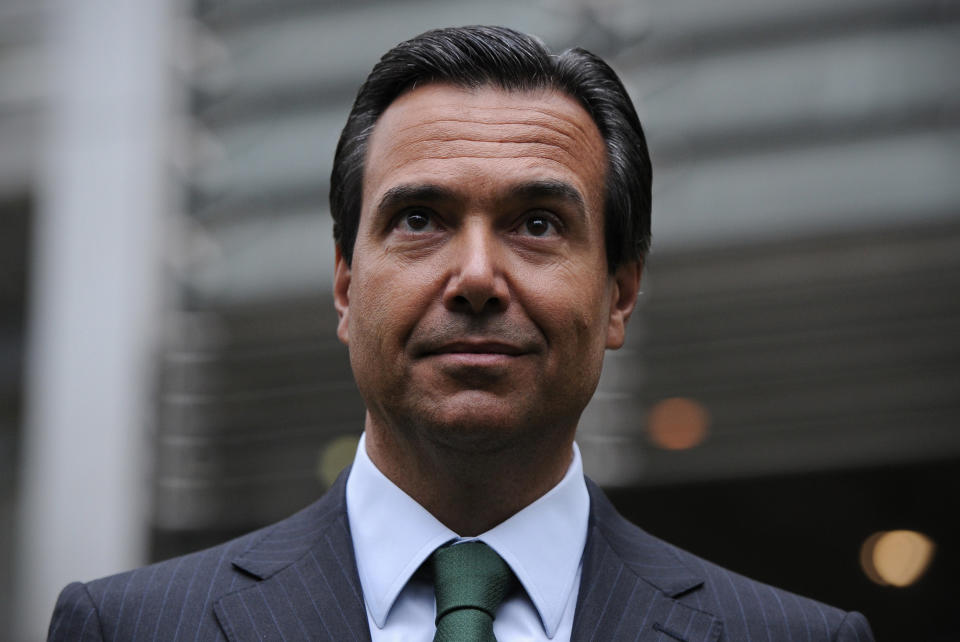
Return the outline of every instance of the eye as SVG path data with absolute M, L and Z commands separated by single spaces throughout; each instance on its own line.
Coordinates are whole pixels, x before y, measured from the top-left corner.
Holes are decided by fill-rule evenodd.
M 530 236 L 537 237 L 544 237 L 554 235 L 558 233 L 558 226 L 555 221 L 554 217 L 546 214 L 531 214 L 522 221 L 519 231 Z
M 413 233 L 434 231 L 437 227 L 437 223 L 434 214 L 428 210 L 417 208 L 407 210 L 399 215 L 396 226 L 399 230 Z

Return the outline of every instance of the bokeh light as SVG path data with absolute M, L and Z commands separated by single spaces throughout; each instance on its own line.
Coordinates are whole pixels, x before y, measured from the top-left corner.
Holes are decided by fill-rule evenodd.
M 928 568 L 933 558 L 935 546 L 932 540 L 924 534 L 909 530 L 892 530 L 874 533 L 864 543 L 861 549 L 861 565 L 866 575 L 874 582 L 883 586 L 906 587 L 916 582 Z
M 650 409 L 647 420 L 647 432 L 649 440 L 658 447 L 669 450 L 683 450 L 697 446 L 705 440 L 708 434 L 710 419 L 710 415 L 704 406 L 695 400 L 681 397 L 663 399 Z
M 353 460 L 359 439 L 357 435 L 342 435 L 331 440 L 319 451 L 316 473 L 318 479 L 327 486 L 331 486 L 338 476 Z

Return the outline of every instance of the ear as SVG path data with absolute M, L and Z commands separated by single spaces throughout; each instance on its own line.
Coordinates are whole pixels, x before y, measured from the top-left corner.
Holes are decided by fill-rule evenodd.
M 351 277 L 351 269 L 344 258 L 338 244 L 335 251 L 335 269 L 333 287 L 334 304 L 338 317 L 337 336 L 344 344 L 349 345 L 349 300 Z
M 639 292 L 642 270 L 642 261 L 631 261 L 621 265 L 611 277 L 613 284 L 610 306 L 610 313 L 606 349 L 618 349 L 623 345 L 625 338 L 625 327 L 635 306 Z

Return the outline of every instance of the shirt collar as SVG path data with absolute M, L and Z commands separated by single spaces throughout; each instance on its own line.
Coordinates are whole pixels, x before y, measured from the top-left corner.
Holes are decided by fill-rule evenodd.
M 361 437 L 346 486 L 347 511 L 359 575 L 366 604 L 376 625 L 382 629 L 396 599 L 413 574 L 435 549 L 448 541 L 462 539 L 383 475 L 366 454 L 365 439 Z M 554 637 L 575 584 L 586 539 L 589 514 L 589 497 L 582 471 L 582 463 L 578 447 L 574 444 L 572 461 L 563 479 L 543 496 L 505 521 L 475 538 L 487 543 L 509 564 L 537 610 L 548 638 Z

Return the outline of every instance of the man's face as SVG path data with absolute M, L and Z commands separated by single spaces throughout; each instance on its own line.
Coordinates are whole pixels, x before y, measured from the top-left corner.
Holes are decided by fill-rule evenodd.
M 640 267 L 632 263 L 609 275 L 605 256 L 603 209 L 606 159 L 603 139 L 589 115 L 572 99 L 556 91 L 508 92 L 492 88 L 465 90 L 446 85 L 427 85 L 401 96 L 382 114 L 369 141 L 363 185 L 362 209 L 351 267 L 337 254 L 334 301 L 341 316 L 338 335 L 349 347 L 354 376 L 368 407 L 367 430 L 391 430 L 469 448 L 502 447 L 522 438 L 572 437 L 579 416 L 597 385 L 604 349 L 619 347 L 636 295 Z

